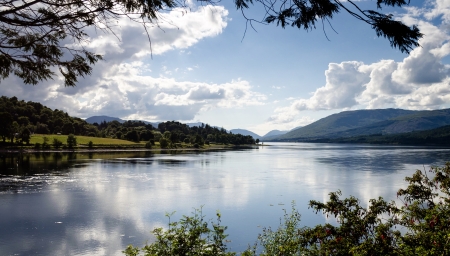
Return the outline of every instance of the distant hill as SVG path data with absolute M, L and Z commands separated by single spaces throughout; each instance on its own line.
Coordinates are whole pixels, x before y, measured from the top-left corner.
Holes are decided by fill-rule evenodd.
M 125 120 L 119 119 L 121 118 L 106 116 L 93 116 L 85 119 L 86 122 L 91 124 L 96 123 L 100 124 L 101 122 L 106 121 L 106 122 L 117 121 L 121 123 L 125 122 Z
M 263 138 L 259 135 L 248 130 L 242 129 L 231 129 L 230 132 L 232 132 L 234 134 L 241 134 L 245 136 L 249 135 L 253 137 L 255 139 L 259 139 Z
M 280 135 L 282 135 L 288 132 L 288 131 L 272 130 L 266 134 L 263 136 L 262 136 L 263 138 L 268 137 Z
M 85 119 L 86 122 L 91 124 L 96 123 L 100 124 L 101 122 L 106 121 L 106 122 L 117 121 L 121 123 L 128 121 L 129 120 L 124 120 L 116 117 L 104 116 L 93 116 Z M 152 124 L 153 127 L 157 127 L 160 122 L 151 122 L 140 120 L 130 120 L 133 121 L 141 121 L 145 123 L 146 124 Z
M 306 126 L 289 132 L 276 138 L 276 140 L 305 140 L 329 138 L 349 137 L 376 134 L 394 134 L 433 129 L 445 125 L 450 125 L 450 109 L 426 111 L 416 111 L 397 109 L 380 109 L 376 110 L 365 110 L 347 111 L 331 115 Z
M 341 143 L 359 143 L 382 144 L 407 145 L 425 145 L 450 146 L 450 125 L 449 125 L 429 130 L 405 133 L 383 135 L 379 134 L 361 136 L 334 138 L 311 140 L 309 142 Z
M 269 141 L 275 139 L 280 136 L 288 132 L 290 131 L 288 131 L 273 130 L 269 132 L 263 136 L 262 136 L 261 140 L 264 141 Z

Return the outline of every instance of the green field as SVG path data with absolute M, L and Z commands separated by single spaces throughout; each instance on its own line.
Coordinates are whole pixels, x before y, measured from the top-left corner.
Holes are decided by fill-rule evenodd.
M 125 140 L 116 139 L 108 138 L 104 138 L 85 136 L 81 136 L 77 135 L 75 136 L 78 145 L 88 145 L 89 141 L 93 141 L 92 142 L 95 146 L 102 145 L 127 145 L 144 146 L 146 142 L 143 142 L 137 143 Z M 58 139 L 60 141 L 64 144 L 67 144 L 67 135 L 59 135 L 51 134 L 47 135 L 39 134 L 35 134 L 31 136 L 31 138 L 30 143 L 33 144 L 37 143 L 41 143 L 41 145 L 44 141 L 43 137 L 47 137 L 49 139 L 48 142 L 50 144 L 52 143 L 54 139 Z

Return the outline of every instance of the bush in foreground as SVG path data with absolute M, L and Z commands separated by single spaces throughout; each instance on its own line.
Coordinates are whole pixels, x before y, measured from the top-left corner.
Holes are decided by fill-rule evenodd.
M 419 170 L 411 177 L 404 178 L 409 184 L 406 189 L 400 189 L 397 194 L 403 205 L 399 206 L 394 202 L 387 202 L 383 198 L 371 199 L 368 207 L 361 206 L 360 201 L 354 197 L 342 199 L 340 191 L 330 193 L 330 200 L 325 203 L 310 201 L 309 205 L 316 213 L 320 212 L 326 215 L 335 217 L 340 225 L 336 226 L 330 224 L 318 225 L 314 227 L 300 227 L 300 215 L 293 204 L 291 213 L 285 212 L 284 221 L 276 231 L 266 227 L 258 237 L 254 245 L 241 254 L 245 256 L 262 255 L 450 255 L 450 162 L 443 167 L 431 167 L 428 174 Z M 197 210 L 192 217 L 183 216 L 180 222 L 169 223 L 169 230 L 158 228 L 153 231 L 157 241 L 140 249 L 130 245 L 124 252 L 127 256 L 136 255 L 142 252 L 146 255 L 235 255 L 236 253 L 228 252 L 225 243 L 225 227 L 220 226 L 220 215 L 218 215 L 218 222 L 210 227 L 201 214 Z

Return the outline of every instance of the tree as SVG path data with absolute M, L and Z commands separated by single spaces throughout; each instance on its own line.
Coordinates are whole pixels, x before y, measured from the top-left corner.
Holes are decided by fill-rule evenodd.
M 73 134 L 69 134 L 67 138 L 67 146 L 71 149 L 75 146 L 77 145 L 77 141 L 75 136 Z
M 58 149 L 62 146 L 62 142 L 56 138 L 54 138 L 52 143 L 54 148 L 57 149 Z
M 21 136 L 21 140 L 27 144 L 28 146 L 30 141 L 31 136 L 30 135 L 31 133 L 29 129 L 27 128 L 23 128 L 20 135 Z
M 126 139 L 134 142 L 139 142 L 140 139 L 139 136 L 138 132 L 135 130 L 131 130 L 133 131 L 129 131 L 125 136 Z
M 90 74 L 95 63 L 103 57 L 87 50 L 83 47 L 83 43 L 89 39 L 85 29 L 91 27 L 107 32 L 114 33 L 114 27 L 117 20 L 125 16 L 135 22 L 139 22 L 146 32 L 148 26 L 156 21 L 160 13 L 168 11 L 175 7 L 187 7 L 186 1 L 168 0 L 149 1 L 145 0 L 104 0 L 100 1 L 78 0 L 34 0 L 30 1 L 2 1 L 0 7 L 0 79 L 6 78 L 11 74 L 18 76 L 26 84 L 36 84 L 40 81 L 53 78 L 57 69 L 64 78 L 66 86 L 75 86 L 78 78 Z M 290 25 L 308 30 L 315 28 L 317 22 L 327 22 L 343 9 L 357 19 L 367 23 L 375 30 L 377 36 L 387 38 L 392 46 L 403 52 L 408 52 L 418 45 L 418 41 L 422 35 L 416 26 L 408 27 L 400 21 L 395 20 L 391 14 L 385 14 L 372 10 L 362 10 L 353 1 L 349 0 L 345 4 L 338 0 L 308 0 L 287 2 L 283 1 L 261 0 L 235 0 L 236 7 L 246 16 L 244 11 L 250 4 L 259 3 L 265 8 L 264 22 L 269 23 L 275 22 L 283 27 Z M 377 0 L 377 10 L 383 5 L 400 7 L 407 4 L 407 0 Z M 200 1 L 215 4 L 213 0 Z M 62 42 L 72 42 L 69 46 Z M 250 24 L 254 19 L 247 19 Z
M 55 66 L 64 77 L 66 86 L 74 86 L 78 77 L 90 74 L 92 69 L 91 65 L 103 58 L 99 55 L 83 49 L 82 44 L 88 37 L 84 30 L 87 26 L 94 26 L 99 30 L 112 32 L 113 23 L 122 16 L 126 16 L 135 22 L 139 22 L 144 26 L 156 19 L 161 11 L 176 6 L 177 2 L 173 0 L 148 1 L 144 0 L 104 0 L 100 1 L 78 0 L 36 0 L 32 1 L 2 1 L 0 10 L 0 78 L 7 78 L 12 72 L 28 84 L 36 84 L 40 81 L 52 78 L 56 74 L 51 70 Z M 63 41 L 73 42 L 76 46 L 67 46 Z
M 12 124 L 13 120 L 12 116 L 9 113 L 5 112 L 1 112 L 0 115 L 0 121 L 1 119 L 0 126 L 0 136 L 2 137 L 4 144 L 6 140 L 6 138 L 8 138 L 9 137 L 11 128 L 11 124 Z
M 160 138 L 159 143 L 160 143 L 160 147 L 163 149 L 168 148 L 169 144 L 169 140 L 165 138 Z
M 353 0 L 347 0 L 348 4 L 345 4 L 339 0 L 313 0 L 291 1 L 287 2 L 282 0 L 235 0 L 236 7 L 242 11 L 249 8 L 249 4 L 260 3 L 266 10 L 264 21 L 268 23 L 276 23 L 284 28 L 289 25 L 301 29 L 310 30 L 316 28 L 316 23 L 320 21 L 323 27 L 325 23 L 331 24 L 329 20 L 343 9 L 357 19 L 366 23 L 372 27 L 375 31 L 377 36 L 387 38 L 392 48 L 397 48 L 402 52 L 408 53 L 415 47 L 419 46 L 418 40 L 423 36 L 416 26 L 408 27 L 400 21 L 394 19 L 393 14 L 384 14 L 378 11 L 372 10 L 362 10 Z M 400 7 L 409 4 L 409 1 L 403 0 L 377 0 L 377 10 L 381 10 L 382 5 L 396 7 Z M 251 25 L 252 19 L 246 19 Z

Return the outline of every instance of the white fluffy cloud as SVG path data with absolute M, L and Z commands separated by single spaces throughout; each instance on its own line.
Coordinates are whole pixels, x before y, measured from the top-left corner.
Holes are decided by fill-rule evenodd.
M 307 110 L 325 110 L 358 108 L 362 106 L 366 108 L 377 108 L 394 107 L 410 109 L 435 109 L 450 103 L 450 65 L 444 64 L 442 59 L 450 54 L 450 1 L 438 0 L 433 5 L 432 9 L 408 8 L 402 19 L 408 25 L 417 24 L 424 36 L 420 41 L 421 47 L 417 47 L 405 58 L 400 63 L 393 60 L 381 60 L 375 63 L 369 64 L 353 61 L 347 61 L 339 63 L 330 63 L 325 73 L 326 84 L 315 91 L 310 98 L 294 100 L 289 108 L 300 111 Z M 285 120 L 295 120 L 295 114 L 291 111 L 289 115 L 279 114 L 275 111 L 276 119 Z M 437 25 L 435 19 L 440 17 L 441 23 Z
M 103 54 L 105 60 L 97 63 L 94 68 L 92 75 L 80 80 L 76 87 L 64 87 L 61 77 L 56 77 L 55 80 L 45 81 L 37 86 L 24 85 L 15 76 L 1 82 L 0 93 L 9 96 L 16 96 L 22 99 L 37 101 L 54 108 L 62 109 L 75 116 L 86 117 L 94 115 L 107 115 L 133 119 L 156 120 L 193 120 L 196 115 L 203 110 L 214 108 L 234 108 L 249 105 L 258 105 L 266 99 L 264 95 L 254 92 L 248 82 L 241 80 L 232 81 L 228 83 L 219 84 L 179 81 L 164 76 L 171 74 L 169 70 L 163 70 L 162 74 L 155 77 L 147 65 L 143 62 L 150 54 L 157 55 L 175 49 L 185 49 L 208 37 L 219 35 L 227 25 L 227 18 L 228 12 L 223 6 L 203 6 L 198 8 L 194 7 L 188 12 L 184 9 L 175 9 L 169 13 L 162 14 L 157 24 L 148 29 L 151 40 L 151 51 L 147 35 L 141 24 L 125 19 L 118 20 L 114 35 L 92 30 L 88 30 L 91 40 L 83 46 L 94 52 Z

